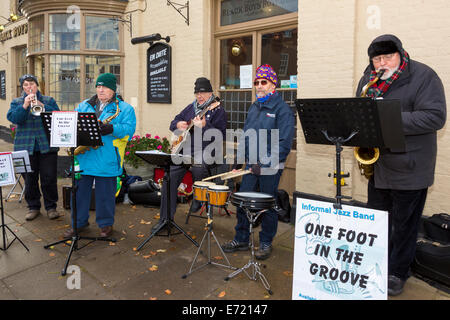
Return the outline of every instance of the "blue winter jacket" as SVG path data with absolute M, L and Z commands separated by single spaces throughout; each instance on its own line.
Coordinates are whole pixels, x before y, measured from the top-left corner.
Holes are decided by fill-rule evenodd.
M 103 146 L 96 149 L 91 149 L 83 154 L 77 155 L 77 159 L 80 165 L 80 170 L 82 170 L 82 175 L 87 175 L 107 177 L 112 177 L 122 175 L 122 167 L 123 159 L 119 152 L 119 147 L 114 145 L 121 139 L 127 137 L 125 140 L 127 141 L 131 139 L 135 131 L 136 125 L 136 118 L 134 108 L 129 104 L 118 98 L 120 114 L 109 123 L 113 125 L 113 130 L 112 134 L 102 136 Z M 90 99 L 81 102 L 75 110 L 79 112 L 96 112 L 96 95 Z M 111 116 L 116 112 L 116 102 L 111 102 L 105 106 L 102 113 L 98 119 L 102 121 Z
M 267 101 L 263 102 L 255 101 L 250 107 L 244 124 L 245 140 L 245 160 L 247 164 L 247 168 L 255 163 L 255 158 L 262 168 L 267 167 L 283 169 L 284 164 L 292 146 L 294 134 L 295 116 L 291 109 L 282 99 L 281 95 L 276 91 Z M 278 141 L 271 142 L 272 130 L 278 130 Z M 278 163 L 271 163 L 271 157 L 278 158 Z M 277 149 L 278 155 L 273 154 L 272 146 Z M 251 131 L 255 132 L 256 136 L 252 136 Z M 257 143 L 253 140 L 257 138 Z M 267 143 L 263 140 L 267 138 Z M 264 128 L 266 131 L 259 130 Z

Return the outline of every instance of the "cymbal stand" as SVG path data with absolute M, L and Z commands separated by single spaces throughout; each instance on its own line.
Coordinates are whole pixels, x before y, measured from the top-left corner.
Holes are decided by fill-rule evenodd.
M 212 265 L 219 266 L 232 269 L 238 269 L 230 265 L 229 261 L 219 243 L 215 235 L 213 230 L 212 207 L 209 203 L 209 195 L 207 195 L 207 199 L 208 199 L 206 203 L 207 207 L 207 216 L 206 231 L 203 236 L 193 261 L 188 272 L 181 277 L 184 279 L 195 271 L 196 271 L 208 265 Z M 226 261 L 228 265 L 221 264 L 216 262 L 212 261 L 211 256 L 211 236 L 213 237 L 222 255 Z M 197 267 L 193 269 L 195 263 L 201 250 L 203 243 L 208 235 L 207 242 L 207 250 L 208 261 L 202 265 Z
M 261 271 L 260 266 L 266 267 L 255 260 L 254 247 L 254 237 L 253 226 L 256 221 L 261 214 L 269 209 L 265 209 L 257 212 L 253 212 L 249 210 L 245 207 L 241 208 L 246 212 L 247 218 L 250 222 L 249 227 L 249 231 L 251 240 L 250 244 L 251 250 L 251 257 L 248 263 L 241 268 L 228 275 L 224 280 L 227 281 L 234 277 L 243 271 L 247 275 L 249 279 L 254 281 L 258 280 L 258 276 L 261 281 L 264 287 L 271 296 L 273 294 L 271 288 L 266 278 Z M 249 268 L 253 267 L 250 275 L 247 271 L 247 269 L 251 269 Z

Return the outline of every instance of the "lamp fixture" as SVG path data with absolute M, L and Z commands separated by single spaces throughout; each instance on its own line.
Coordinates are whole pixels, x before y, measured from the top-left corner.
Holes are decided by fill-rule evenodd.
M 16 14 L 12 13 L 11 12 L 9 18 L 7 18 L 3 16 L 0 15 L 0 18 L 2 18 L 8 21 L 7 25 L 8 24 L 12 22 L 14 22 L 18 20 L 18 16 Z M 5 27 L 6 26 L 2 24 L 1 26 L 0 24 L 0 32 L 3 32 Z

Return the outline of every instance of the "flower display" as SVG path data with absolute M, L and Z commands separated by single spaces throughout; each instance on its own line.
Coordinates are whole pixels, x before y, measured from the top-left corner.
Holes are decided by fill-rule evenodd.
M 145 162 L 142 159 L 135 155 L 135 151 L 140 151 L 157 150 L 168 153 L 170 152 L 170 144 L 169 140 L 165 137 L 162 138 L 156 135 L 157 136 L 152 137 L 151 134 L 147 134 L 142 137 L 138 135 L 133 136 L 131 140 L 127 144 L 125 151 L 125 156 L 124 161 L 128 164 L 135 168 L 137 168 Z
M 15 126 L 12 126 L 10 127 L 11 131 L 11 136 L 13 140 L 14 140 L 16 132 L 17 126 L 13 125 Z

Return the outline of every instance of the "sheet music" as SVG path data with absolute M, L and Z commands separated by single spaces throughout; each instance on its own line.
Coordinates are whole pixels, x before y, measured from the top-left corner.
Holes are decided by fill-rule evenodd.
M 32 172 L 31 166 L 28 153 L 26 150 L 19 150 L 21 151 L 16 151 L 12 152 L 12 156 L 14 168 L 16 173 L 28 173 Z
M 11 152 L 6 152 L 8 153 L 0 153 L 0 186 L 12 185 L 16 183 L 15 177 Z

